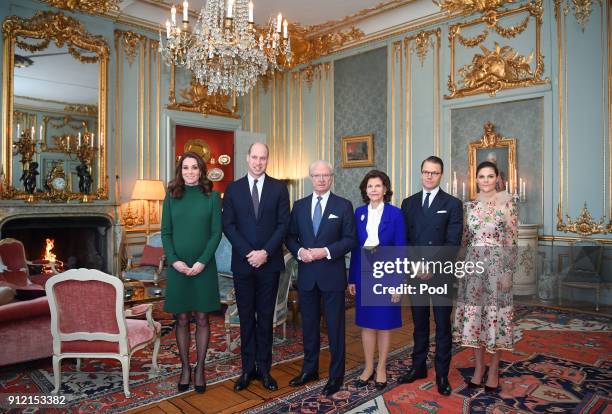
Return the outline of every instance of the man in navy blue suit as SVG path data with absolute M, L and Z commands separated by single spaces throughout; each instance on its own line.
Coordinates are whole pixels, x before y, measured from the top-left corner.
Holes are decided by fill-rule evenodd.
M 421 177 L 423 190 L 403 200 L 401 208 L 405 220 L 408 246 L 412 246 L 431 253 L 430 246 L 460 246 L 463 227 L 463 208 L 460 200 L 444 192 L 439 186 L 443 175 L 443 162 L 439 157 L 430 156 L 421 163 Z M 407 373 L 399 377 L 399 383 L 409 383 L 427 376 L 426 360 L 429 347 L 430 304 L 431 301 L 436 326 L 435 339 L 436 345 L 435 362 L 436 382 L 439 393 L 447 397 L 452 390 L 448 380 L 452 345 L 451 316 L 452 304 L 449 295 L 431 295 L 425 293 L 411 297 L 411 307 L 414 325 L 413 340 L 412 367 Z M 418 276 L 419 280 L 432 286 L 446 284 L 450 294 L 452 281 L 442 275 L 433 275 L 429 273 L 422 273 Z M 454 250 L 448 247 L 438 249 L 444 257 L 427 257 L 431 260 L 448 259 L 448 252 Z M 411 260 L 421 260 L 419 256 Z
M 289 381 L 291 386 L 299 386 L 311 381 L 318 380 L 318 368 L 320 345 L 320 304 L 323 299 L 331 356 L 328 381 L 323 390 L 324 395 L 331 395 L 338 391 L 342 385 L 345 371 L 345 290 L 347 285 L 345 255 L 357 244 L 356 231 L 353 209 L 351 202 L 330 192 L 331 185 L 333 181 L 333 171 L 331 165 L 324 161 L 317 161 L 310 166 L 309 172 L 313 187 L 314 194 L 294 202 L 286 243 L 287 247 L 298 260 L 298 290 L 303 332 L 304 360 L 301 374 Z
M 279 386 L 270 373 L 272 354 L 273 331 L 272 326 L 280 273 L 284 268 L 282 245 L 289 224 L 289 197 L 285 183 L 265 174 L 267 166 L 269 151 L 267 145 L 260 143 L 255 143 L 250 146 L 247 155 L 248 172 L 246 176 L 230 184 L 225 192 L 223 202 L 223 230 L 232 246 L 232 268 L 240 325 L 242 366 L 242 374 L 234 386 L 235 392 L 247 388 L 252 379 L 261 378 L 264 388 L 275 391 Z

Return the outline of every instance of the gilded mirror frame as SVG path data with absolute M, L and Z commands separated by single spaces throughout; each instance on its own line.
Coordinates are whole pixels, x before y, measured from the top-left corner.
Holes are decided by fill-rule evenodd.
M 469 193 L 469 199 L 474 200 L 477 196 L 476 172 L 478 161 L 477 151 L 485 149 L 501 149 L 507 152 L 507 158 L 508 162 L 507 167 L 500 167 L 500 175 L 503 169 L 508 168 L 505 172 L 508 175 L 503 179 L 507 181 L 510 192 L 517 184 L 517 177 L 516 138 L 507 138 L 502 136 L 495 132 L 495 127 L 492 123 L 488 122 L 484 126 L 484 133 L 481 138 L 468 144 L 468 171 Z
M 2 117 L 4 146 L 1 159 L 2 169 L 5 175 L 0 192 L 0 199 L 28 199 L 29 193 L 12 188 L 13 119 L 14 103 L 13 99 L 14 81 L 14 54 L 16 45 L 31 51 L 43 50 L 52 40 L 59 48 L 66 44 L 71 55 L 82 62 L 92 63 L 99 62 L 98 91 L 98 124 L 97 128 L 98 144 L 97 152 L 98 162 L 93 193 L 89 198 L 98 199 L 109 199 L 109 181 L 107 175 L 107 158 L 106 153 L 107 131 L 107 105 L 109 46 L 102 36 L 88 33 L 81 22 L 60 12 L 40 11 L 28 19 L 17 16 L 9 16 L 3 21 L 2 28 L 4 37 L 3 44 L 3 76 Z M 67 191 L 60 193 L 35 193 L 33 197 L 57 201 L 65 201 L 82 198 L 83 194 Z M 24 44 L 18 37 L 42 40 L 36 44 Z M 79 49 L 90 51 L 97 56 L 79 54 Z

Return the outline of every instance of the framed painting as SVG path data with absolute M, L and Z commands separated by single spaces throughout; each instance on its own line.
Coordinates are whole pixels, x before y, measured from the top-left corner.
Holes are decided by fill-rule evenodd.
M 368 135 L 359 135 L 342 137 L 341 143 L 342 155 L 342 167 L 345 168 L 359 167 L 374 166 L 373 134 Z

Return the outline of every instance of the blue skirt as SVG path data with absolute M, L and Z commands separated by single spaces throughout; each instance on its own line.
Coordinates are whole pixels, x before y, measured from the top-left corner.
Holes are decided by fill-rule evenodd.
M 402 321 L 401 312 L 402 308 L 399 304 L 390 306 L 362 306 L 361 301 L 361 291 L 359 281 L 356 285 L 355 306 L 356 304 L 355 321 L 356 325 L 365 328 L 380 330 L 388 330 L 398 328 L 402 326 Z

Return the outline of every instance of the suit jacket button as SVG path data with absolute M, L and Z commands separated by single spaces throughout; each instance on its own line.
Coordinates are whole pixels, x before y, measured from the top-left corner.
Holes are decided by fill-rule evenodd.
M 427 243 L 430 245 L 432 245 L 432 242 L 430 241 Z

